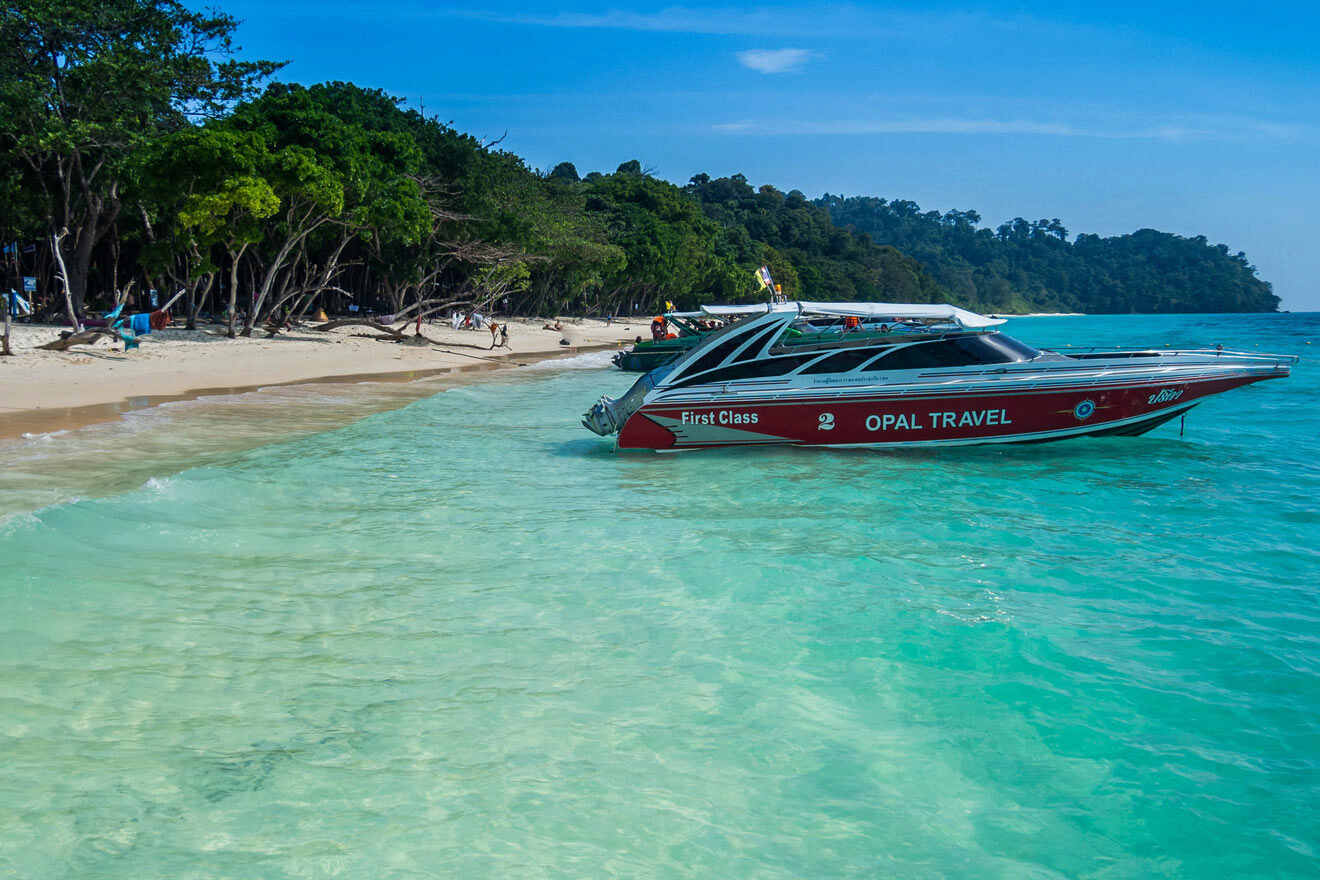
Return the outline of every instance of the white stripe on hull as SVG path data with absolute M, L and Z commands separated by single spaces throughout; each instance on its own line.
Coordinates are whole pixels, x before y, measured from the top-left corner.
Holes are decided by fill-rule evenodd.
M 1203 401 L 1197 400 L 1183 406 L 1169 408 L 1156 413 L 1085 426 L 1040 432 L 1000 436 L 924 441 L 905 441 L 881 443 L 833 444 L 835 448 L 897 448 L 982 445 L 986 444 L 1028 442 L 1038 442 L 1104 433 L 1125 427 L 1131 427 L 1147 421 L 1166 421 L 1184 413 Z M 804 446 L 827 447 L 832 444 L 799 444 Z
M 803 448 L 878 449 L 950 447 L 997 444 L 1042 442 L 1066 439 L 1095 434 L 1101 434 L 1151 421 L 1163 422 L 1183 414 L 1203 401 L 1198 399 L 1190 403 L 1130 418 L 1048 431 L 1006 435 L 951 439 L 855 443 L 802 443 L 791 441 L 776 441 L 756 440 L 747 442 L 695 444 L 658 449 L 628 449 L 622 451 L 671 453 L 689 451 L 736 448 L 740 446 L 795 446 Z
M 1178 371 L 1182 375 L 1156 374 L 1120 378 L 1096 376 L 1087 380 L 1035 377 L 1035 383 L 1027 390 L 1019 385 L 1029 377 L 997 377 L 985 382 L 912 383 L 884 388 L 863 386 L 785 386 L 773 389 L 729 387 L 724 385 L 702 387 L 666 393 L 662 388 L 650 402 L 656 404 L 698 406 L 705 404 L 755 403 L 759 406 L 797 405 L 804 403 L 816 403 L 842 397 L 851 402 L 900 398 L 911 399 L 932 399 L 973 397 L 1010 393 L 1016 396 L 1057 393 L 1074 390 L 1083 391 L 1120 389 L 1152 384 L 1190 383 L 1223 379 L 1238 375 L 1275 375 L 1275 370 L 1217 370 L 1207 373 L 1204 368 L 1211 365 L 1200 365 L 1200 371 Z

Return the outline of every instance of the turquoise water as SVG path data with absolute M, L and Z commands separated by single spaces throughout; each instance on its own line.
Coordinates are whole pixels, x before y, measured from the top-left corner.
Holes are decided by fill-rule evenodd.
M 1292 377 L 1225 394 L 1145 437 L 909 453 L 762 450 L 622 457 L 576 422 L 596 396 L 630 384 L 598 355 L 483 378 L 335 428 L 333 417 L 351 418 L 435 388 L 285 391 L 156 410 L 147 419 L 4 445 L 6 516 L 0 528 L 0 878 L 605 877 L 1313 877 L 1320 873 L 1320 420 L 1316 413 L 1320 315 L 1017 319 L 1009 331 L 1035 344 L 1215 344 L 1305 355 Z

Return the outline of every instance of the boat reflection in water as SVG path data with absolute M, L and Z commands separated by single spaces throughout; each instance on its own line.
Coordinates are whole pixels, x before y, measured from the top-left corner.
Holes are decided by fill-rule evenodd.
M 1035 349 L 995 329 L 1005 321 L 938 304 L 830 303 L 792 302 L 757 306 L 708 308 L 711 315 L 743 319 L 709 336 L 677 360 L 650 371 L 619 399 L 603 398 L 584 415 L 582 424 L 601 436 L 618 435 L 618 448 L 668 451 L 741 445 L 908 447 L 1039 441 L 1109 434 L 1139 435 L 1187 411 L 1206 397 L 1256 381 L 1287 376 L 1297 357 L 1216 350 L 1069 350 L 1068 354 Z

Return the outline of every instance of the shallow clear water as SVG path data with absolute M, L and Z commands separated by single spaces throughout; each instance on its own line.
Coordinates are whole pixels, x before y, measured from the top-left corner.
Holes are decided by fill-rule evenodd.
M 339 390 L 333 413 L 294 397 L 215 401 L 156 411 L 153 420 L 7 444 L 0 544 L 0 876 L 35 877 L 1305 877 L 1320 872 L 1320 419 L 1316 413 L 1320 316 L 1021 319 L 1008 330 L 1035 344 L 1215 344 L 1305 355 L 1291 377 L 1213 399 L 1149 436 L 919 453 L 763 449 L 669 456 L 616 454 L 575 420 L 598 395 L 628 387 L 600 355 L 487 377 L 326 432 L 327 421 L 382 408 L 373 386 Z

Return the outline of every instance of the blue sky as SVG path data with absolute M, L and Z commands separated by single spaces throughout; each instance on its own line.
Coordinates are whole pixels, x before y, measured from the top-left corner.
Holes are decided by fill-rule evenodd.
M 238 33 L 247 55 L 291 60 L 280 78 L 307 83 L 336 79 L 384 89 L 481 137 L 508 135 L 503 145 L 540 169 L 571 160 L 583 174 L 636 158 L 656 175 L 681 183 L 696 173 L 745 174 L 751 182 L 791 189 L 912 199 L 927 209 L 976 209 L 990 226 L 1016 216 L 1061 219 L 1072 233 L 1118 234 L 1144 227 L 1205 236 L 1246 252 L 1290 310 L 1320 310 L 1320 166 L 1320 7 L 1314 4 L 1169 3 L 925 5 L 799 4 L 756 6 L 613 3 L 438 5 L 407 1 L 386 6 L 330 0 L 261 3 L 245 0 L 221 4 L 245 22 Z

